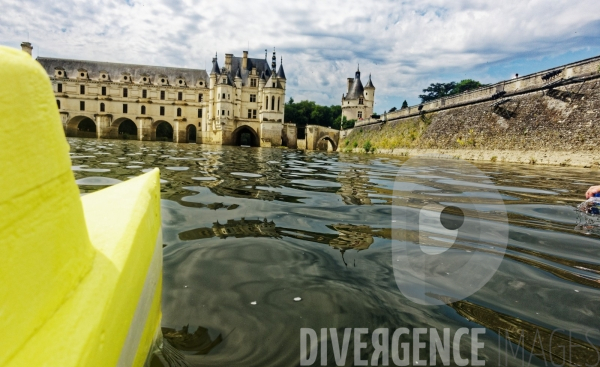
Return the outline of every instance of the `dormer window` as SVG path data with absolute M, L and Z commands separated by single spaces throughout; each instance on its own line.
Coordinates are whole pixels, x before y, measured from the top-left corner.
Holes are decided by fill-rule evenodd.
M 224 78 L 223 79 L 222 83 L 225 84 L 226 84 L 227 80 L 228 79 Z
M 179 86 L 185 86 L 186 84 L 185 79 L 182 77 L 178 77 L 176 81 L 176 84 Z
M 252 78 L 250 81 L 250 86 L 252 87 L 256 87 L 257 85 L 257 80 L 256 78 Z
M 78 73 L 77 75 L 78 79 L 88 79 L 88 74 L 86 69 L 78 69 Z
M 359 97 L 359 103 L 358 101 L 359 105 L 363 105 L 363 98 L 361 97 Z
M 109 81 L 110 79 L 107 71 L 102 70 L 101 72 L 100 70 L 100 80 L 105 81 Z
M 133 81 L 131 75 L 132 74 L 127 73 L 123 73 L 121 78 L 121 82 L 127 83 L 131 83 Z
M 139 80 L 139 83 L 144 84 L 148 84 L 150 83 L 150 79 L 149 75 L 145 74 L 142 74 Z
M 168 79 L 166 75 L 159 75 L 159 79 L 158 80 L 160 85 L 168 85 Z
M 57 67 L 56 69 L 55 67 L 54 76 L 57 78 L 66 78 L 66 74 L 65 70 L 61 67 Z

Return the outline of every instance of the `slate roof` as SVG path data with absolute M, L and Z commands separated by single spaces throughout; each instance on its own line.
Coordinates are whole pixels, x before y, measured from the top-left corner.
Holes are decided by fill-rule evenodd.
M 373 84 L 372 83 L 371 78 L 371 74 L 369 74 L 369 78 L 368 82 L 365 87 L 366 88 L 375 88 Z
M 346 99 L 358 99 L 358 98 L 363 96 L 364 90 L 364 88 L 360 79 L 360 72 L 357 72 L 355 77 L 354 80 L 350 86 L 347 94 L 345 98 Z
M 268 79 L 272 74 L 268 63 L 265 59 L 253 58 L 247 58 L 247 68 L 245 71 L 242 67 L 242 57 L 237 57 L 233 56 L 231 64 L 231 70 L 235 70 L 239 68 L 242 80 L 244 85 L 249 85 L 248 79 L 249 73 L 255 66 L 257 71 L 257 76 L 260 76 L 263 71 Z
M 284 79 L 286 79 L 284 70 L 281 62 L 279 69 L 277 73 L 277 77 Z
M 151 82 L 155 82 L 159 75 L 168 77 L 170 84 L 174 84 L 176 78 L 181 77 L 185 79 L 187 85 L 195 85 L 198 79 L 208 83 L 209 79 L 206 70 L 158 66 L 131 64 L 106 62 L 81 60 L 39 57 L 36 59 L 44 68 L 49 76 L 54 76 L 54 70 L 62 68 L 64 69 L 68 78 L 76 78 L 79 69 L 83 69 L 87 70 L 89 79 L 98 79 L 101 71 L 107 72 L 111 80 L 118 80 L 124 72 L 129 74 L 135 82 L 142 76 L 150 76 Z
M 213 58 L 212 63 L 213 64 L 212 69 L 210 75 L 215 74 L 219 75 L 220 73 L 220 67 L 219 69 L 217 58 Z

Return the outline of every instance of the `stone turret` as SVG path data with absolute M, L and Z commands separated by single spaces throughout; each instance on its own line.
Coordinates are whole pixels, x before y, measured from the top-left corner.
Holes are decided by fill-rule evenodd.
M 374 86 L 371 79 L 371 74 L 369 74 L 369 78 L 368 82 L 365 86 L 364 88 L 364 92 L 365 104 L 369 104 L 372 106 L 374 101 L 375 91 L 376 88 Z

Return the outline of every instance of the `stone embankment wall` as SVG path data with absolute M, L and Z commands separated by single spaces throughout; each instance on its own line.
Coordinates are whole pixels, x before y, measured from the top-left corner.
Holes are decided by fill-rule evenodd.
M 389 113 L 380 121 L 365 121 L 350 131 L 342 132 L 338 149 L 360 151 L 367 147 L 380 153 L 409 154 L 414 150 L 442 152 L 450 155 L 454 150 L 462 152 L 459 156 L 469 151 L 488 151 L 501 152 L 483 159 L 491 159 L 502 156 L 502 152 L 520 152 L 521 156 L 516 158 L 507 156 L 506 160 L 534 163 L 562 163 L 560 157 L 548 158 L 548 162 L 542 162 L 544 157 L 556 156 L 557 152 L 594 154 L 598 152 L 595 162 L 600 162 L 600 56 L 550 70 L 562 70 L 561 74 L 549 81 L 541 79 L 549 70 L 504 82 L 446 99 L 423 104 L 421 110 L 412 106 L 397 113 Z M 507 91 L 503 98 L 492 100 L 490 96 L 502 90 Z

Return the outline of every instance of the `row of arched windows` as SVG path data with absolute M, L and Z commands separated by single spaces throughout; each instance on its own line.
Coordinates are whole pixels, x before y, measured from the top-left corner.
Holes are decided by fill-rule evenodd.
M 265 110 L 268 110 L 269 108 L 269 97 L 267 96 L 265 96 Z M 275 110 L 275 98 L 273 95 L 271 98 L 271 110 Z M 277 100 L 277 111 L 280 111 L 280 97 L 278 97 Z

